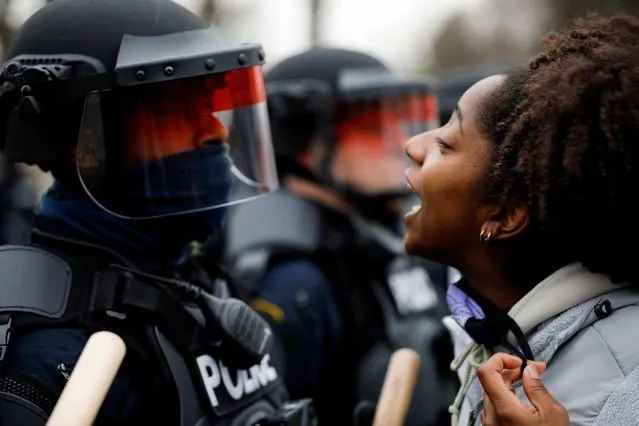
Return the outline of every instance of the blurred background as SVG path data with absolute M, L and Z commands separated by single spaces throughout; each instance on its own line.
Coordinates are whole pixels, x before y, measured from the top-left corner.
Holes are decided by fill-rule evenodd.
M 235 41 L 262 42 L 267 54 L 267 66 L 314 45 L 340 46 L 359 50 L 375 55 L 400 73 L 430 75 L 437 80 L 460 78 L 482 69 L 522 60 L 534 50 L 541 34 L 564 25 L 567 20 L 591 10 L 606 14 L 618 12 L 639 13 L 639 0 L 344 0 L 175 0 L 221 27 Z M 0 164 L 0 193 L 2 199 L 12 198 L 5 202 L 37 205 L 40 194 L 49 186 L 50 178 L 35 168 L 21 167 L 9 172 L 5 164 Z M 44 5 L 48 0 L 0 0 L 0 56 L 4 56 L 12 34 L 28 17 Z

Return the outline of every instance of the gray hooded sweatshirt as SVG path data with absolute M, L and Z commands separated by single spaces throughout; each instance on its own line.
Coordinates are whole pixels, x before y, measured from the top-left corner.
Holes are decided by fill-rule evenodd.
M 571 425 L 619 426 L 639 426 L 639 288 L 613 284 L 607 276 L 590 272 L 580 264 L 576 263 L 560 269 L 541 282 L 509 311 L 509 315 L 515 320 L 526 336 L 536 360 L 549 364 L 540 378 L 556 400 L 568 410 Z M 446 318 L 445 323 L 452 333 L 457 357 L 453 365 L 460 375 L 462 386 L 458 400 L 451 407 L 453 422 L 464 426 L 479 425 L 484 393 L 476 377 L 476 368 L 491 355 L 485 348 L 473 343 L 463 329 Z M 528 401 L 519 382 L 513 385 L 520 400 Z

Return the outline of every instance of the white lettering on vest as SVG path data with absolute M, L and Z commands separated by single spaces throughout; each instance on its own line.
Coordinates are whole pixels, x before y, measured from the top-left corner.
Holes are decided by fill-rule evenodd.
M 230 373 L 227 367 L 220 361 L 218 361 L 222 375 L 222 380 L 225 388 L 231 397 L 235 400 L 239 400 L 242 396 L 244 391 L 242 382 L 241 377 L 241 370 L 236 371 L 236 383 L 233 383 Z
M 437 302 L 438 298 L 431 280 L 426 271 L 421 268 L 413 268 L 408 270 L 394 272 L 389 275 L 388 282 L 399 312 L 405 314 L 424 311 L 435 306 Z
M 219 404 L 217 397 L 215 393 L 215 388 L 221 384 L 221 375 L 217 364 L 213 358 L 207 355 L 201 355 L 196 359 L 204 385 L 208 395 L 210 402 L 213 407 L 217 407 Z
M 243 396 L 251 394 L 261 388 L 276 380 L 278 377 L 277 371 L 269 364 L 270 360 L 270 355 L 266 354 L 262 359 L 260 363 L 253 366 L 246 370 L 230 370 L 220 361 L 216 360 L 209 355 L 203 354 L 196 359 L 202 379 L 208 395 L 210 402 L 213 407 L 219 407 L 219 401 L 215 390 L 223 383 L 224 388 L 230 397 L 235 400 L 240 400 Z

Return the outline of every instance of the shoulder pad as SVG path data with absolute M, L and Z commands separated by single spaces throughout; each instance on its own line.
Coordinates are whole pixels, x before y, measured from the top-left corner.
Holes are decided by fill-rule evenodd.
M 249 250 L 264 248 L 287 248 L 305 251 L 314 251 L 319 244 L 321 227 L 321 210 L 314 204 L 285 190 L 281 190 L 235 207 L 230 211 L 227 224 L 226 257 L 232 259 Z
M 23 245 L 8 245 L 0 247 L 0 313 L 19 312 L 36 314 L 51 319 L 60 319 L 65 312 L 71 288 L 72 276 L 71 269 L 66 261 L 52 253 L 33 246 Z
M 272 252 L 277 249 L 291 250 L 307 253 L 314 252 L 320 243 L 321 221 L 321 210 L 314 204 L 283 189 L 252 201 L 233 207 L 229 213 L 226 231 L 225 246 L 225 263 L 234 277 L 239 292 L 246 295 L 252 292 L 267 268 Z

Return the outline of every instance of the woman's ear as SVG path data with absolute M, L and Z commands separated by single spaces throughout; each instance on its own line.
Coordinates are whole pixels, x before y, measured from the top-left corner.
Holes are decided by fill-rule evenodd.
M 492 239 L 508 239 L 518 236 L 526 230 L 529 224 L 530 220 L 529 210 L 522 206 L 502 205 L 504 206 L 496 206 L 486 222 L 483 228 L 492 234 Z

